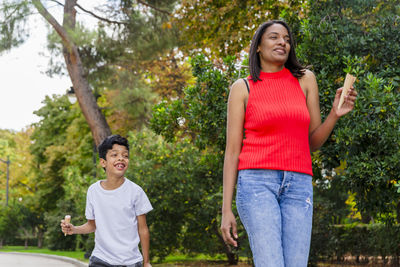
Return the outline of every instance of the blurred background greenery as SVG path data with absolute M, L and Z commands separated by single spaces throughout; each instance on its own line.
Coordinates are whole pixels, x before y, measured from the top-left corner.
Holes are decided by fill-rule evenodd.
M 144 188 L 155 209 L 148 216 L 151 238 L 151 254 L 158 263 L 174 255 L 220 257 L 231 264 L 237 264 L 241 258 L 251 265 L 251 254 L 244 228 L 239 224 L 239 249 L 235 250 L 224 244 L 219 231 L 222 195 L 222 171 L 225 143 L 226 106 L 230 86 L 236 79 L 247 76 L 247 54 L 252 35 L 261 23 L 270 19 L 282 19 L 288 22 L 294 32 L 298 59 L 315 73 L 319 86 L 322 117 L 328 114 L 337 88 L 342 86 L 346 72 L 357 76 L 355 87 L 359 94 L 354 111 L 341 119 L 324 147 L 313 154 L 314 186 L 314 218 L 310 266 L 329 261 L 350 261 L 373 264 L 377 262 L 400 264 L 400 163 L 400 4 L 398 0 L 335 0 L 243 1 L 152 0 L 142 1 L 121 0 L 106 2 L 91 13 L 99 19 L 96 29 L 87 29 L 84 24 L 75 22 L 71 11 L 64 11 L 66 19 L 62 25 L 49 22 L 53 30 L 48 36 L 48 50 L 55 55 L 64 54 L 65 62 L 49 61 L 48 75 L 70 75 L 76 91 L 85 93 L 98 105 L 93 107 L 106 121 L 101 127 L 92 123 L 93 117 L 83 114 L 86 100 L 77 93 L 79 103 L 71 103 L 66 95 L 52 95 L 43 100 L 43 107 L 36 111 L 41 120 L 22 131 L 0 129 L 0 159 L 10 158 L 10 180 L 6 185 L 6 164 L 0 163 L 0 201 L 4 203 L 0 208 L 0 245 L 36 246 L 53 250 L 81 251 L 88 256 L 94 244 L 93 235 L 63 237 L 58 222 L 67 214 L 72 214 L 72 224 L 83 223 L 87 187 L 93 182 L 104 177 L 104 171 L 98 166 L 96 147 L 99 137 L 112 133 L 127 136 L 131 145 L 130 164 L 127 177 Z M 56 1 L 33 1 L 7 0 L 0 3 L 0 51 L 8 51 L 26 40 L 26 20 L 32 10 L 37 10 L 43 15 L 50 4 L 64 5 Z M 66 0 L 65 5 L 75 6 L 79 16 L 88 11 L 71 0 Z M 6 203 L 7 186 L 10 200 Z M 81 60 L 80 68 L 76 62 L 73 58 Z

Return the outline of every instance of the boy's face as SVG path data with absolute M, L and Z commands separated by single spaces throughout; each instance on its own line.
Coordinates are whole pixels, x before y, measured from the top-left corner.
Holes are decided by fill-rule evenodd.
M 121 177 L 124 175 L 128 167 L 129 161 L 129 153 L 126 147 L 116 144 L 114 144 L 112 148 L 113 149 L 108 150 L 106 156 L 106 160 L 105 160 L 101 158 L 100 161 L 102 167 L 106 169 L 106 172 L 107 176 L 110 175 Z

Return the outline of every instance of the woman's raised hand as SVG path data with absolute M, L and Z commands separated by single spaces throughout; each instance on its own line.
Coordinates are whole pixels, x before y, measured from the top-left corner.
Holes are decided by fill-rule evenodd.
M 338 109 L 338 105 L 340 100 L 341 92 L 342 94 L 343 87 L 338 89 L 336 93 L 332 108 L 335 113 L 338 117 L 340 117 L 348 113 L 352 110 L 353 110 L 356 99 L 358 93 L 355 91 L 353 86 L 351 86 L 349 91 L 347 95 L 345 98 L 344 102 L 340 109 Z

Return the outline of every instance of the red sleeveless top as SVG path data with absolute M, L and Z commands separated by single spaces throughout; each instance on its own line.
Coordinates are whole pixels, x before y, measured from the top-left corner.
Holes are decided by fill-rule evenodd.
M 300 86 L 299 82 L 291 73 L 288 69 L 284 68 L 283 70 L 273 73 L 260 72 L 260 77 L 261 81 L 254 82 L 249 79 L 250 90 L 244 120 L 245 135 L 241 152 L 239 156 L 239 161 L 238 170 L 247 169 L 267 169 L 291 171 L 312 175 L 312 164 L 309 143 L 309 130 L 310 116 L 307 108 L 305 96 Z

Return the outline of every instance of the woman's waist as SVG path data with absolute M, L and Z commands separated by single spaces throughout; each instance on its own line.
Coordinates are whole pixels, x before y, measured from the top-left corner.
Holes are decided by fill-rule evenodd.
M 253 146 L 250 144 L 244 144 L 241 152 L 239 156 L 238 170 L 247 169 L 268 169 L 294 171 L 311 174 L 312 176 L 312 160 L 308 143 L 298 146 L 284 146 L 277 144 L 272 144 L 265 146 Z

